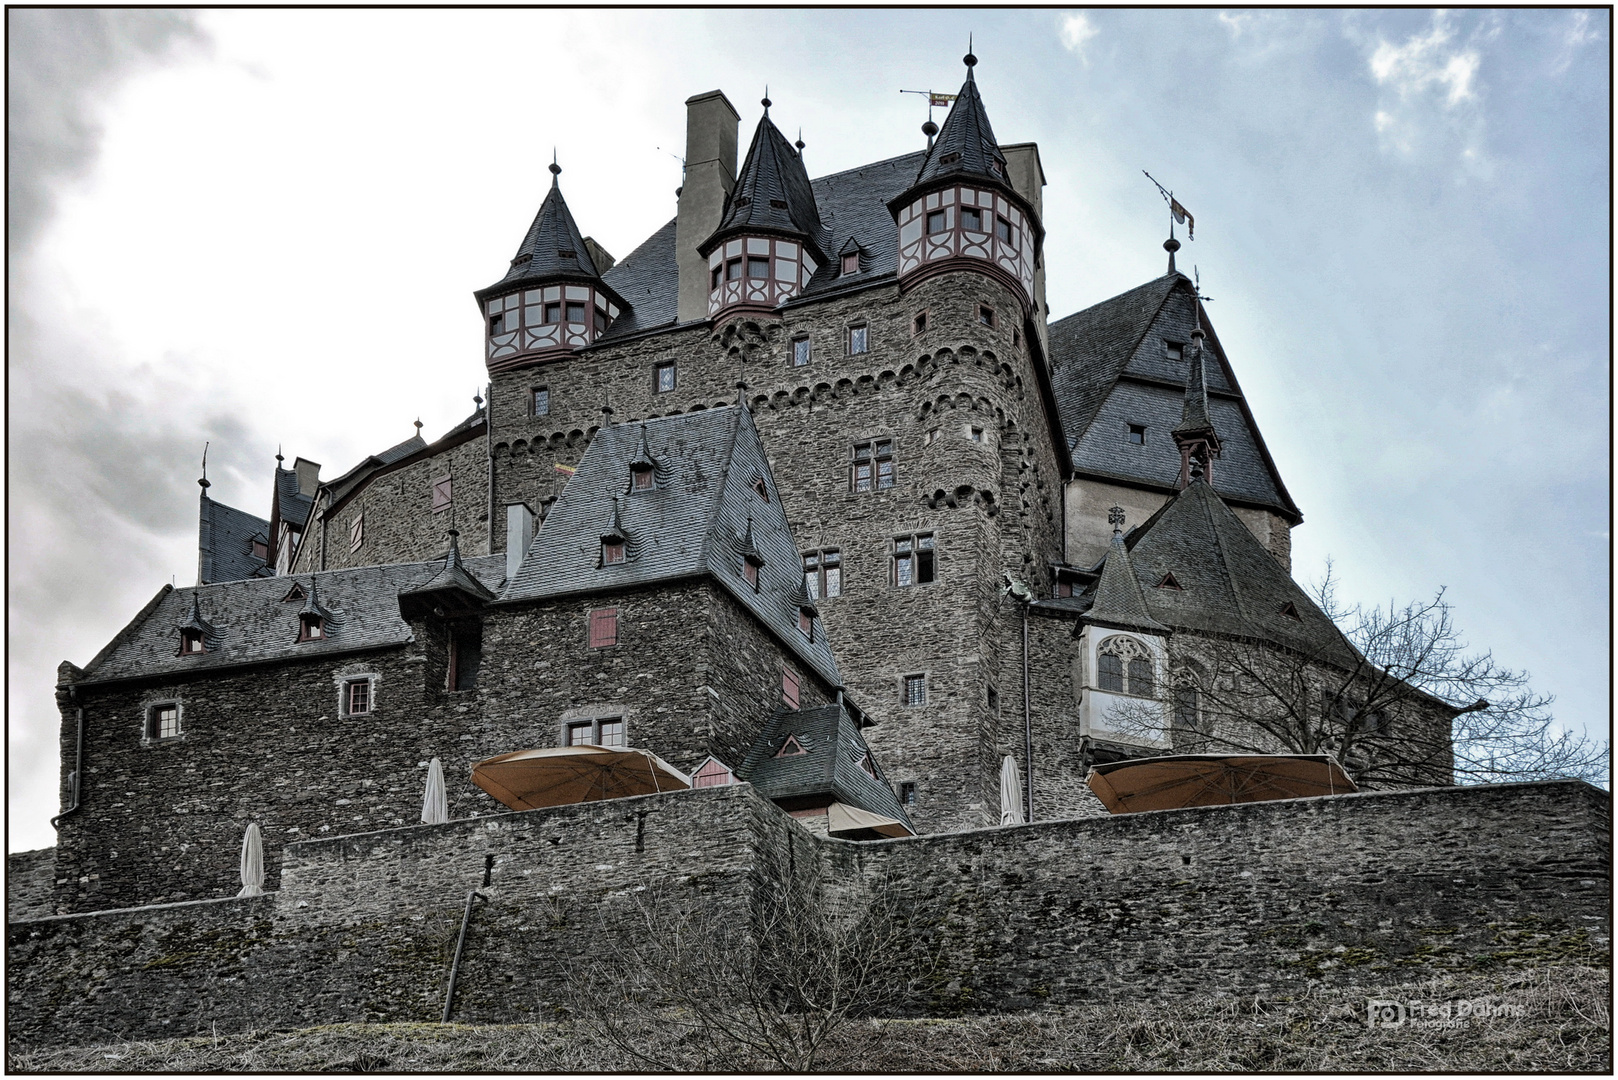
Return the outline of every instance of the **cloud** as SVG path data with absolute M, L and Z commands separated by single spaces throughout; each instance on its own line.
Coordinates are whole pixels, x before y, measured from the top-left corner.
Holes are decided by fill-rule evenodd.
M 1434 12 L 1429 28 L 1392 42 L 1378 33 L 1366 59 L 1368 71 L 1382 93 L 1370 120 L 1384 150 L 1408 157 L 1434 146 L 1442 146 L 1444 153 L 1460 163 L 1467 174 L 1487 178 L 1492 168 L 1483 148 L 1484 123 L 1480 74 L 1483 63 L 1482 45 L 1498 31 L 1488 26 L 1473 31 L 1461 42 L 1448 12 Z
M 1226 26 L 1230 33 L 1233 41 L 1239 39 L 1253 18 L 1251 13 L 1234 14 L 1222 11 L 1217 16 L 1220 23 Z
M 1452 108 L 1476 96 L 1471 85 L 1481 59 L 1473 50 L 1446 51 L 1453 34 L 1446 24 L 1444 13 L 1434 14 L 1434 24 L 1429 34 L 1412 36 L 1400 46 L 1382 41 L 1369 59 L 1369 66 L 1376 81 L 1395 90 L 1401 98 L 1410 98 L 1436 86 L 1443 91 L 1446 107 Z
M 1063 46 L 1084 60 L 1085 49 L 1088 42 L 1099 34 L 1099 29 L 1092 24 L 1085 14 L 1069 15 L 1063 20 L 1060 33 Z

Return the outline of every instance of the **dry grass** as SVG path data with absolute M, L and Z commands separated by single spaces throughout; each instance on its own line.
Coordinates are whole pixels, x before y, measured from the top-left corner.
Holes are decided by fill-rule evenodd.
M 1380 993 L 1386 999 L 1437 1002 L 1480 999 L 1521 1008 L 1522 1016 L 1475 1020 L 1459 1028 L 1368 1028 L 1363 994 L 1326 990 L 1290 1000 L 1213 998 L 1200 1002 L 1097 1004 L 948 1020 L 876 1020 L 853 1023 L 841 1032 L 826 1061 L 826 1071 L 1028 1072 L 1061 1071 L 1467 1071 L 1611 1071 L 1610 974 L 1603 968 L 1560 966 L 1497 976 L 1468 976 L 1407 984 Z M 298 1030 L 127 1043 L 94 1047 L 12 1049 L 7 1060 L 12 1072 L 225 1072 L 249 1071 L 426 1072 L 645 1071 L 646 1061 L 630 1060 L 582 1026 L 566 1022 L 528 1025 L 347 1024 Z M 677 1043 L 656 1030 L 647 1030 L 646 1051 L 673 1068 L 758 1069 L 762 1063 Z

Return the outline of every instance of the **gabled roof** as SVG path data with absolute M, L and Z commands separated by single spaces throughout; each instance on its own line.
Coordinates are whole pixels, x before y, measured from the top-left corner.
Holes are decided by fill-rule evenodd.
M 1086 621 L 1100 625 L 1158 634 L 1166 633 L 1169 628 L 1152 617 L 1147 607 L 1141 584 L 1132 565 L 1122 532 L 1116 529 L 1099 578 L 1095 585 L 1092 602 L 1084 616 Z
M 1005 174 L 1006 160 L 997 143 L 976 85 L 972 69 L 976 59 L 969 55 L 967 77 L 951 110 L 918 171 L 915 186 L 958 175 L 978 181 L 988 181 L 1010 190 Z
M 1180 455 L 1169 433 L 1183 421 L 1188 370 L 1185 360 L 1170 360 L 1165 344 L 1181 344 L 1189 356 L 1192 329 L 1199 319 L 1207 334 L 1203 350 L 1208 419 L 1220 436 L 1222 451 L 1214 482 L 1221 495 L 1244 504 L 1272 508 L 1295 524 L 1303 518 L 1283 484 L 1226 357 L 1188 278 L 1173 272 L 1049 325 L 1054 390 L 1061 423 L 1070 441 L 1070 456 L 1075 472 L 1163 491 L 1175 490 L 1180 472 Z M 1131 445 L 1125 437 L 1130 423 L 1147 428 L 1145 444 Z
M 565 279 L 596 281 L 601 278 L 559 188 L 560 166 L 551 164 L 552 183 L 506 274 L 499 281 L 475 293 L 480 301 L 490 294 L 521 283 Z
M 727 197 L 720 225 L 701 249 L 707 252 L 727 236 L 742 232 L 786 233 L 801 237 L 823 253 L 830 243 L 823 235 L 819 212 L 812 188 L 799 153 L 776 128 L 766 112 L 760 121 L 733 190 Z
M 797 592 L 802 588 L 801 560 L 751 415 L 745 408 L 730 407 L 600 428 L 526 552 L 521 568 L 497 598 L 500 604 L 568 595 L 604 593 L 682 579 L 708 577 L 724 587 L 794 654 L 834 687 L 842 683 L 822 625 L 817 618 L 807 641 L 798 628 Z M 621 500 L 616 521 L 628 538 L 625 562 L 603 566 L 601 555 L 602 532 L 613 519 L 613 498 Z M 658 462 L 658 484 L 650 490 L 631 489 L 630 465 L 640 451 L 643 427 L 649 455 Z M 752 519 L 752 543 L 764 559 L 757 592 L 742 578 L 742 540 Z M 768 498 L 761 497 L 752 484 L 753 476 L 763 477 Z
M 773 800 L 810 799 L 821 796 L 911 824 L 854 721 L 843 707 L 837 704 L 799 711 L 777 710 L 736 771 L 738 778 L 751 782 L 760 795 Z M 807 753 L 776 757 L 787 738 L 794 738 Z M 874 777 L 858 764 L 864 758 L 876 773 Z
M 1270 642 L 1346 666 L 1354 665 L 1359 657 L 1343 635 L 1267 551 L 1213 489 L 1199 479 L 1191 483 L 1125 539 L 1129 561 L 1151 619 L 1176 631 L 1185 630 Z M 1170 572 L 1181 589 L 1154 588 Z M 1094 604 L 1099 588 L 1099 581 L 1081 600 Z M 1282 615 L 1282 606 L 1291 602 L 1299 617 Z
M 268 521 L 211 499 L 204 489 L 200 500 L 198 580 L 200 584 L 268 575 L 273 572 L 266 566 L 265 560 L 252 554 L 252 545 L 256 541 L 267 545 L 270 526 Z
M 399 611 L 398 595 L 428 583 L 442 568 L 441 562 L 377 565 L 294 577 L 306 596 L 303 606 L 283 602 L 290 585 L 285 577 L 247 579 L 199 587 L 165 590 L 86 668 L 81 683 L 94 684 L 126 679 L 180 674 L 271 661 L 324 657 L 410 642 L 412 630 Z M 177 657 L 177 627 L 190 618 L 194 596 L 200 616 L 216 634 L 217 647 L 202 655 Z M 341 627 L 331 638 L 298 643 L 300 617 L 312 604 Z M 487 589 L 498 585 L 505 573 L 504 555 L 467 559 L 464 569 Z
M 335 505 L 378 470 L 419 451 L 426 449 L 428 444 L 417 434 L 377 454 L 369 456 L 344 474 L 323 485 L 330 493 L 330 505 Z M 481 411 L 474 414 L 473 420 L 481 417 Z
M 462 611 L 475 609 L 493 600 L 496 594 L 465 569 L 458 548 L 458 534 L 452 528 L 449 539 L 449 548 L 442 567 L 436 575 L 424 584 L 400 593 L 401 610 L 408 618 L 418 609 L 440 607 Z

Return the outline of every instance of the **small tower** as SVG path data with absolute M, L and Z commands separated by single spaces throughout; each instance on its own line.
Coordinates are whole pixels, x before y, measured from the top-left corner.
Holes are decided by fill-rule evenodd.
M 1191 354 L 1181 423 L 1171 432 L 1182 460 L 1177 488 L 1184 489 L 1194 479 L 1200 479 L 1212 485 L 1214 461 L 1221 455 L 1221 444 L 1209 412 L 1205 376 L 1204 332 L 1200 322 L 1200 300 L 1197 304 L 1197 321 L 1192 332 Z
M 898 277 L 907 286 L 933 273 L 969 267 L 990 273 L 1018 292 L 1031 311 L 1036 297 L 1035 274 L 1044 231 L 1036 211 L 1009 181 L 1006 158 L 995 139 L 972 73 L 978 59 L 969 52 L 965 57 L 967 79 L 936 138 L 929 137 L 929 148 L 913 185 L 887 204 L 899 227 Z
M 709 275 L 708 317 L 735 309 L 771 310 L 800 293 L 818 267 L 827 261 L 825 232 L 799 149 L 789 142 L 769 118 L 770 98 L 762 100 L 764 110 L 736 184 L 727 198 L 720 226 L 698 249 L 707 262 Z
M 581 235 L 559 189 L 560 165 L 551 163 L 552 184 L 506 275 L 500 281 L 474 294 L 486 321 L 486 362 L 490 373 L 509 370 L 591 344 L 629 305 L 603 281 L 595 252 Z

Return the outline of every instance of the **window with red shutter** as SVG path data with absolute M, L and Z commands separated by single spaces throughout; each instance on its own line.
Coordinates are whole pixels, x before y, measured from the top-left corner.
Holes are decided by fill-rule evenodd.
M 783 670 L 782 677 L 782 701 L 790 709 L 797 710 L 800 706 L 800 684 L 797 675 L 789 670 Z
M 594 610 L 590 612 L 589 635 L 589 647 L 594 648 L 616 646 L 618 630 L 616 608 Z
M 432 512 L 437 513 L 442 512 L 450 508 L 452 501 L 452 475 L 446 475 L 432 481 Z

